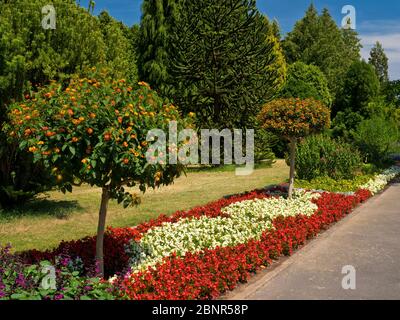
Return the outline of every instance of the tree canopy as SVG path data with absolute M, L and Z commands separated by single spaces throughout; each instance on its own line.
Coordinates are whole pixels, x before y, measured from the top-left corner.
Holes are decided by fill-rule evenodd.
M 361 45 L 356 32 L 352 30 L 339 29 L 326 8 L 320 16 L 314 5 L 311 5 L 302 19 L 297 22 L 294 28 L 283 41 L 283 46 L 287 60 L 290 63 L 301 61 L 307 64 L 317 65 L 327 78 L 331 94 L 336 98 L 342 86 L 342 82 L 343 77 L 352 63 L 360 59 L 360 53 Z
M 301 98 L 299 99 L 313 98 L 322 102 L 327 106 L 331 106 L 332 102 L 332 97 L 330 93 L 325 75 L 321 72 L 319 68 L 313 65 L 307 65 L 302 62 L 297 62 L 289 66 L 288 70 L 287 79 L 284 86 L 279 95 L 284 98 Z
M 252 120 L 258 112 L 261 104 L 267 101 L 274 96 L 284 82 L 286 71 L 285 60 L 280 48 L 279 40 L 275 36 L 276 28 L 257 10 L 255 0 L 216 1 L 212 0 L 199 1 L 183 0 L 181 4 L 180 15 L 178 21 L 171 29 L 170 80 L 172 90 L 170 95 L 184 113 L 195 112 L 200 125 L 216 128 L 229 128 L 234 127 L 241 128 L 252 125 Z

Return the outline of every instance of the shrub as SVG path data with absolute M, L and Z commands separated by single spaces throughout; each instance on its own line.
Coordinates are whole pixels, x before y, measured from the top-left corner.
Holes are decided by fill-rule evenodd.
M 361 152 L 366 162 L 371 162 L 378 165 L 383 165 L 388 159 L 389 154 L 397 148 L 400 138 L 399 131 L 396 124 L 393 120 L 387 120 L 381 117 L 374 117 L 363 121 L 358 125 L 357 129 L 353 134 L 355 144 Z
M 296 180 L 296 187 L 305 189 L 310 190 L 323 190 L 331 192 L 354 192 L 358 190 L 361 186 L 369 182 L 373 177 L 373 175 L 363 175 L 352 178 L 354 179 L 335 179 L 328 177 L 320 177 L 310 180 L 312 181 L 304 180 Z
M 308 65 L 302 62 L 297 62 L 289 66 L 288 71 L 287 80 L 280 94 L 281 97 L 286 98 L 298 98 L 302 99 L 313 98 L 324 103 L 324 105 L 331 106 L 332 102 L 332 97 L 329 90 L 327 80 L 325 76 L 317 66 L 312 65 Z
M 348 144 L 343 142 L 334 140 L 324 135 L 320 135 L 316 136 L 312 136 L 307 138 L 298 145 L 296 155 L 296 167 L 297 177 L 301 179 L 310 180 L 320 177 L 326 176 L 335 179 L 341 179 L 345 178 L 349 179 L 353 177 L 357 169 L 361 168 L 361 157 L 358 151 Z

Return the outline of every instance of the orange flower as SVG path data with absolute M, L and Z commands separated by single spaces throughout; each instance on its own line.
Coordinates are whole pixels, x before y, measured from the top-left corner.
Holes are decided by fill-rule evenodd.
M 143 86 L 149 88 L 150 88 L 150 85 L 147 83 L 143 81 L 142 81 L 138 83 L 139 86 Z

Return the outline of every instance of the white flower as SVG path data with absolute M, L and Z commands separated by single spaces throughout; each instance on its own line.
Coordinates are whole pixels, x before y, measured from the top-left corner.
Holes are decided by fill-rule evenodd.
M 376 176 L 364 185 L 359 188 L 368 190 L 374 195 L 378 193 L 384 189 L 388 183 L 399 175 L 400 175 L 400 167 L 396 166 L 393 166 L 380 174 Z

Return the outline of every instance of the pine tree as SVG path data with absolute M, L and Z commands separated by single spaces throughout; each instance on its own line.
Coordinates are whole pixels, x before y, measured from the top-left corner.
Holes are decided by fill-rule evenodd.
M 370 54 L 369 63 L 373 66 L 381 84 L 383 85 L 389 82 L 388 67 L 388 59 L 382 46 L 380 42 L 376 42 L 375 46 L 371 49 Z
M 177 23 L 172 29 L 171 35 L 173 52 L 171 52 L 171 76 L 173 91 L 173 99 L 184 113 L 195 112 L 200 125 L 204 127 L 219 128 L 241 128 L 254 125 L 252 118 L 258 113 L 260 106 L 273 96 L 283 83 L 286 71 L 286 66 L 279 41 L 274 35 L 274 29 L 266 18 L 256 9 L 256 0 L 240 0 L 224 1 L 206 0 L 202 1 L 184 0 L 182 4 L 181 14 Z
M 144 0 L 142 7 L 142 15 L 138 41 L 138 72 L 140 80 L 148 82 L 152 86 L 157 89 L 162 89 L 169 78 L 168 71 L 168 48 L 170 47 L 169 30 L 176 20 L 178 12 L 178 6 L 179 0 Z

